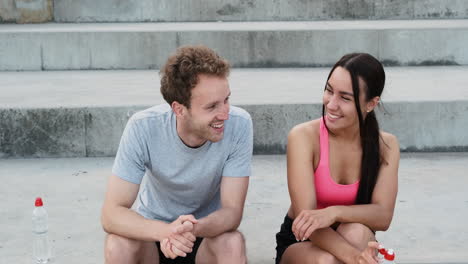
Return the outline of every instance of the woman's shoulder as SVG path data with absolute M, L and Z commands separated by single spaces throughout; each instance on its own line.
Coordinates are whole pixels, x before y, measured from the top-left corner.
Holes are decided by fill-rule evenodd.
M 313 120 L 298 124 L 291 129 L 288 136 L 288 139 L 299 139 L 297 138 L 306 139 L 312 139 L 316 137 L 314 136 L 319 136 L 320 126 L 320 119 L 316 119 L 314 120 Z
M 382 130 L 380 132 L 381 141 L 387 145 L 392 146 L 399 145 L 398 140 L 396 136 L 390 133 L 386 132 Z
M 390 133 L 384 131 L 380 131 L 381 151 L 381 152 L 383 156 L 387 161 L 390 156 L 399 156 L 400 150 L 400 148 L 398 140 L 396 136 Z
M 316 119 L 299 124 L 293 127 L 290 131 L 288 137 L 287 149 L 287 153 L 288 157 L 299 157 L 302 159 L 309 160 L 314 166 L 313 168 L 315 169 L 318 162 L 318 158 L 320 154 L 320 145 L 319 141 L 320 133 L 320 119 Z

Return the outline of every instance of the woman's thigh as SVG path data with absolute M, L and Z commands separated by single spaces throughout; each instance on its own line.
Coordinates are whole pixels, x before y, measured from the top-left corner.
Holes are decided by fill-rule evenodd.
M 317 247 L 310 241 L 295 243 L 287 248 L 281 258 L 280 264 L 285 264 L 302 263 L 300 264 L 325 263 L 335 264 L 342 263 L 338 259 L 328 252 L 321 249 Z

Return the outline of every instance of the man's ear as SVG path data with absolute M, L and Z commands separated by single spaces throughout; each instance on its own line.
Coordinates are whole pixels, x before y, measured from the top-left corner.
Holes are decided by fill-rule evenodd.
M 377 96 L 373 98 L 368 102 L 367 101 L 366 108 L 366 112 L 370 112 L 374 110 L 377 106 L 380 100 L 380 98 L 381 97 Z
M 186 110 L 187 110 L 185 106 L 181 104 L 176 101 L 174 101 L 173 103 L 172 101 L 171 107 L 173 111 L 176 115 L 177 117 L 181 117 L 185 115 Z

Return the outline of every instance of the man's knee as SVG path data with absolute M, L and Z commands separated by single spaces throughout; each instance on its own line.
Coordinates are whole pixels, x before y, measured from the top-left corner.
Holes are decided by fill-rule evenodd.
M 217 258 L 241 259 L 245 259 L 245 240 L 242 234 L 238 231 L 231 232 L 227 232 L 220 235 L 211 241 L 210 246 L 212 251 Z
M 221 242 L 224 248 L 232 252 L 237 252 L 242 253 L 245 249 L 245 240 L 243 234 L 238 231 L 234 231 L 232 232 L 224 233 L 222 236 Z
M 112 234 L 108 234 L 106 238 L 105 244 L 104 251 L 106 262 L 113 263 L 119 263 L 121 260 L 126 259 L 136 258 L 138 254 L 139 250 L 139 242 L 134 240 L 129 239 L 127 238 Z
M 347 241 L 357 247 L 361 248 L 365 248 L 367 245 L 368 241 L 372 240 L 374 236 L 371 230 L 366 226 L 362 224 L 358 223 L 344 223 L 339 225 L 337 232 L 341 234 Z

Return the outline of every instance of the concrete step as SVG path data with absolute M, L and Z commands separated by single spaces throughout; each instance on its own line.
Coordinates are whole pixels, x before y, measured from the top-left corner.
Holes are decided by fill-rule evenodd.
M 58 22 L 146 22 L 150 21 L 159 22 L 210 21 L 272 21 L 283 20 L 287 21 L 310 20 L 375 19 L 453 19 L 468 18 L 468 0 L 451 0 L 447 1 L 431 0 L 414 0 L 410 1 L 404 0 L 342 0 L 338 1 L 320 0 L 309 1 L 293 0 L 286 1 L 274 0 L 248 0 L 211 0 L 197 1 L 175 0 L 135 0 L 131 1 L 109 0 L 96 1 L 92 0 L 54 0 L 54 19 Z
M 60 22 L 170 22 L 233 21 L 275 21 L 279 20 L 290 21 L 315 20 L 392 19 L 459 19 L 468 18 L 468 0 L 414 0 L 410 1 L 402 0 L 344 0 L 336 1 L 320 0 L 308 1 L 294 0 L 284 1 L 258 0 L 254 1 L 236 0 L 208 0 L 200 1 L 166 0 L 155 1 L 151 0 L 131 0 L 127 1 L 113 0 L 103 0 L 99 1 L 87 0 L 74 1 L 70 0 L 2 0 L 0 7 L 0 23 L 40 23 L 53 21 Z
M 136 111 L 164 102 L 159 92 L 159 78 L 156 71 L 59 71 L 55 72 L 0 72 L 1 93 L 0 100 L 0 157 L 64 157 L 111 156 L 115 154 L 122 131 L 129 117 Z M 440 66 L 436 67 L 386 67 L 387 83 L 382 99 L 386 112 L 378 111 L 381 128 L 398 136 L 402 151 L 468 151 L 468 70 L 468 66 Z M 232 94 L 231 104 L 243 107 L 251 113 L 254 123 L 254 151 L 258 154 L 284 153 L 288 131 L 295 125 L 320 116 L 322 91 L 330 68 L 288 68 L 284 69 L 234 69 L 230 78 Z
M 0 23 L 41 23 L 51 21 L 53 20 L 53 0 L 0 0 Z
M 0 255 L 4 264 L 31 263 L 32 242 L 31 227 L 31 214 L 35 197 L 42 196 L 49 215 L 49 234 L 55 254 L 56 263 L 76 264 L 81 263 L 104 263 L 103 255 L 104 233 L 100 225 L 100 210 L 103 202 L 107 179 L 111 172 L 113 158 L 81 158 L 73 159 L 0 159 L 0 175 L 4 175 L 0 195 L 1 204 L 0 211 Z M 468 200 L 466 196 L 468 153 L 403 153 L 400 161 L 399 178 L 399 189 L 394 216 L 389 230 L 385 232 L 377 232 L 377 239 L 385 245 L 395 249 L 397 263 L 465 263 L 468 258 L 468 235 L 464 219 L 468 219 Z M 253 156 L 252 173 L 243 218 L 240 228 L 246 238 L 249 263 L 258 264 L 274 263 L 275 249 L 275 233 L 279 231 L 279 227 L 290 203 L 287 189 L 285 156 L 281 155 Z
M 246 22 L 180 23 L 58 24 L 22 25 L 0 25 L 0 71 L 32 70 L 112 69 L 148 69 L 159 68 L 178 46 L 190 44 L 204 44 L 214 49 L 229 60 L 234 67 L 312 67 L 333 65 L 342 54 L 357 51 L 363 51 L 373 54 L 387 65 L 468 65 L 468 19 L 464 20 L 403 20 L 371 21 L 326 21 L 304 22 Z

